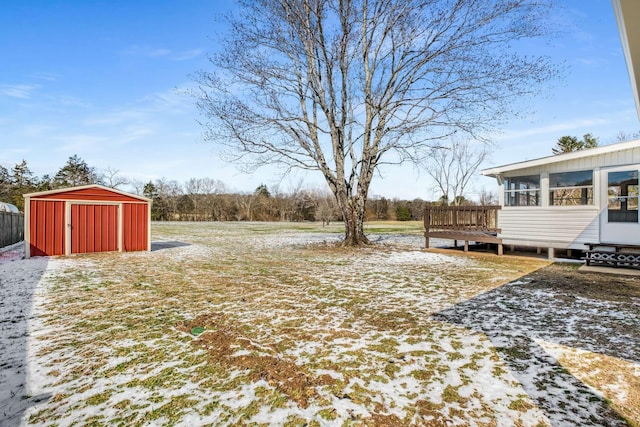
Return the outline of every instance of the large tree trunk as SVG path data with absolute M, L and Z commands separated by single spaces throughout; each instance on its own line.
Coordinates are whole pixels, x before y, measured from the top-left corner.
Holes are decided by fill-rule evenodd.
M 342 241 L 343 246 L 359 246 L 366 245 L 370 243 L 368 239 L 364 234 L 363 225 L 364 212 L 359 211 L 357 208 L 346 214 L 344 221 L 345 225 L 345 237 L 343 243 Z
M 336 197 L 337 203 L 343 218 L 345 229 L 345 236 L 342 246 L 359 246 L 366 245 L 370 243 L 364 232 L 364 222 L 366 198 L 361 194 L 352 195 L 345 192 L 337 192 Z

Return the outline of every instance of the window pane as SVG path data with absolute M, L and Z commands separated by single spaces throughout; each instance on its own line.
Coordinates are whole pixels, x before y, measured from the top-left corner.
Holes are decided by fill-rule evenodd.
M 639 190 L 639 186 L 637 185 L 632 185 L 634 186 L 629 186 L 628 193 L 628 201 L 627 210 L 633 210 L 637 211 L 638 209 L 638 202 L 639 196 L 638 192 Z
M 608 218 L 609 222 L 638 222 L 638 193 L 639 189 L 638 180 L 638 171 L 624 171 L 620 172 L 612 172 L 608 174 Z
M 540 175 L 532 175 L 528 176 L 511 177 L 505 178 L 505 189 L 516 190 L 536 189 L 540 188 Z
M 620 172 L 612 172 L 608 174 L 608 178 L 609 186 L 617 186 L 619 187 L 629 185 L 638 185 L 638 171 L 624 171 Z
M 562 188 L 564 189 L 550 190 L 550 205 L 555 206 L 593 205 L 593 188 Z
M 608 200 L 608 209 L 611 210 L 620 210 L 621 208 L 621 202 L 620 198 L 616 197 L 612 197 L 610 196 Z
M 510 177 L 505 178 L 504 185 L 505 193 L 504 198 L 505 202 L 505 206 L 536 206 L 540 205 L 540 175 L 531 175 L 529 176 Z
M 549 174 L 549 184 L 551 188 L 562 187 L 589 186 L 593 185 L 593 173 L 592 170 L 580 171 Z

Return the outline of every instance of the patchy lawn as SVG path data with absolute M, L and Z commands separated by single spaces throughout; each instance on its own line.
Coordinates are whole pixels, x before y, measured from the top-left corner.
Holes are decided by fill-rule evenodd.
M 0 425 L 89 425 L 141 425 L 432 426 L 487 426 L 640 425 L 640 284 L 636 278 L 576 273 L 574 265 L 552 265 L 540 259 L 423 249 L 424 243 L 417 227 L 388 223 L 371 226 L 373 247 L 355 250 L 336 247 L 340 228 L 306 224 L 211 223 L 153 224 L 154 252 L 89 255 L 65 258 L 17 260 L 0 263 L 1 350 L 10 356 L 0 368 Z

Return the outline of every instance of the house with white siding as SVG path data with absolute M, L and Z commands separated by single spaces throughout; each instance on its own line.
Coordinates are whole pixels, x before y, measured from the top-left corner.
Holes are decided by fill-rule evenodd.
M 588 244 L 640 245 L 640 223 L 638 219 L 638 179 L 640 168 L 640 139 L 575 152 L 567 153 L 485 169 L 481 174 L 497 178 L 499 186 L 499 200 L 501 208 L 498 218 L 498 235 L 503 244 L 547 248 L 551 257 L 554 249 L 589 249 Z
M 581 151 L 561 154 L 482 170 L 482 174 L 496 178 L 500 187 L 499 198 L 501 207 L 497 222 L 497 237 L 505 244 L 548 248 L 552 258 L 554 249 L 573 249 L 590 250 L 598 246 L 610 246 L 617 252 L 626 248 L 640 245 L 640 224 L 638 218 L 638 176 L 640 169 L 640 139 Z M 612 0 L 636 106 L 640 118 L 640 25 L 640 0 Z M 635 252 L 629 256 L 639 265 L 640 258 Z M 621 254 L 618 261 L 626 264 L 626 254 Z M 596 257 L 609 255 L 594 253 Z

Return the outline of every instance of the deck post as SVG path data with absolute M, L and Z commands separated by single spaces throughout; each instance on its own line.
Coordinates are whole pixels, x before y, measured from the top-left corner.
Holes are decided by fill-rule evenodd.
M 427 208 L 426 207 L 424 217 L 425 237 L 425 247 L 427 250 L 430 246 L 429 237 L 429 225 L 431 220 L 430 218 L 431 214 L 431 210 Z
M 468 242 L 466 239 L 464 242 L 464 252 L 468 252 L 469 248 Z
M 497 255 L 500 256 L 504 255 L 503 254 L 503 245 L 504 244 L 500 243 L 498 245 Z
M 554 248 L 550 247 L 548 249 L 548 260 L 553 260 L 554 258 Z

